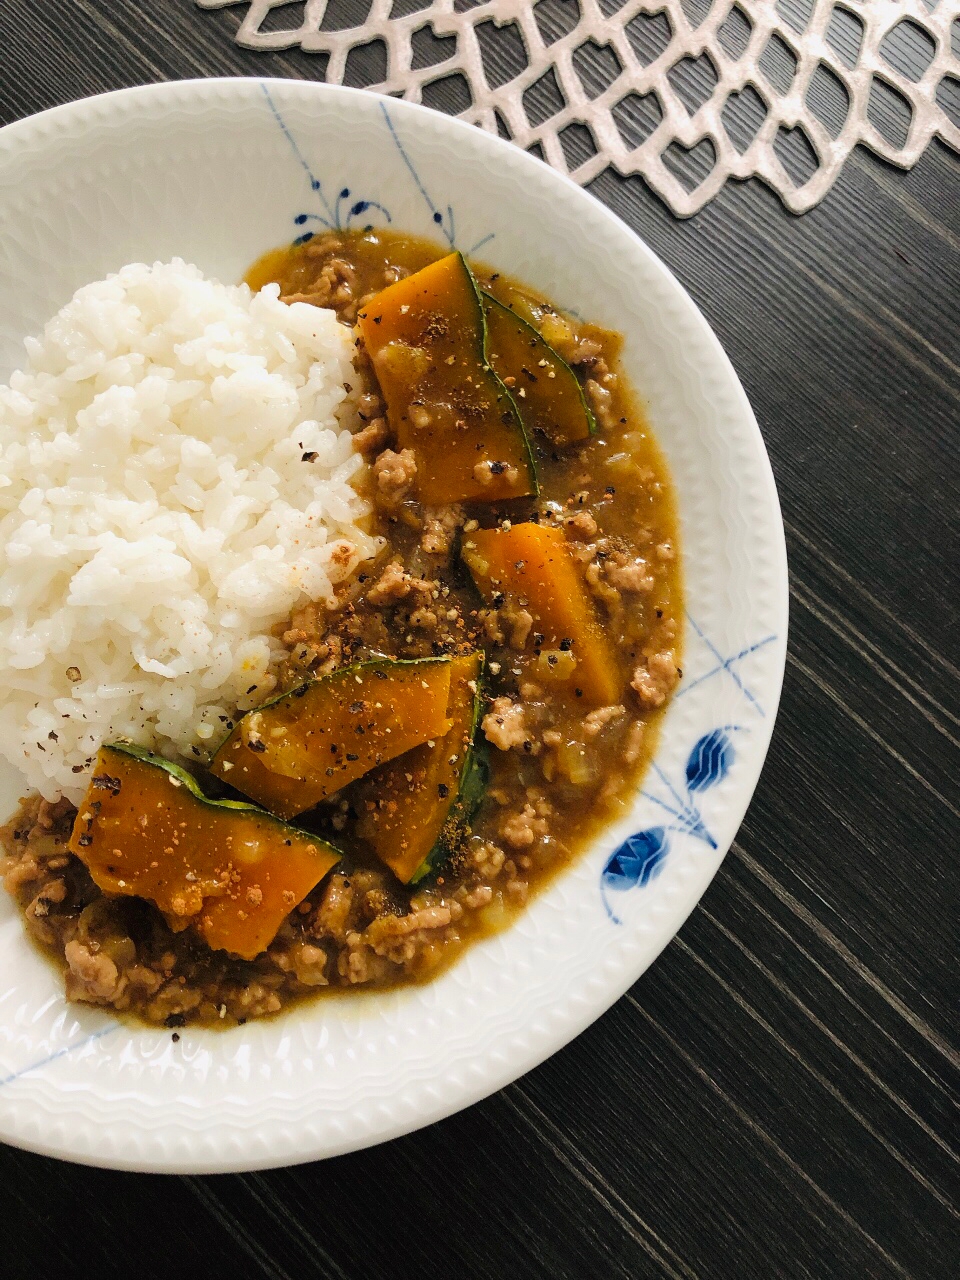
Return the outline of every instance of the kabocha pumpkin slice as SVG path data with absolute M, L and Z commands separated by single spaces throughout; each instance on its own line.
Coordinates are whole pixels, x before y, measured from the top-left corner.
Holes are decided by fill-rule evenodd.
M 608 362 L 618 357 L 622 348 L 622 335 L 593 324 L 572 324 L 562 312 L 544 300 L 536 298 L 508 280 L 500 278 L 496 288 L 497 299 L 533 328 L 556 353 L 560 353 L 579 338 L 590 337 L 599 340 Z
M 554 444 L 563 445 L 587 438 L 596 432 L 596 421 L 586 402 L 581 384 L 570 367 L 531 324 L 491 295 L 482 293 L 487 325 L 487 353 L 492 368 L 511 390 L 528 434 L 540 431 Z
M 352 802 L 359 815 L 356 830 L 403 883 L 416 883 L 440 867 L 459 847 L 486 787 L 487 767 L 481 744 L 476 741 L 482 703 L 481 683 L 484 663 L 482 650 L 452 659 L 448 717 L 452 725 L 446 735 L 431 745 L 425 744 L 370 773 L 358 786 Z
M 308 683 L 245 714 L 219 749 L 210 768 L 215 775 L 285 820 L 305 811 L 375 767 L 427 741 L 442 737 L 449 727 L 446 715 L 450 681 L 450 661 L 446 657 L 404 661 L 385 658 L 351 665 Z
M 484 311 L 476 282 L 463 256 L 456 252 L 389 286 L 368 303 L 357 320 L 386 401 L 389 419 L 401 448 L 414 451 L 420 499 L 435 504 L 470 500 L 496 501 L 534 494 L 537 490 L 535 471 L 529 445 L 515 401 L 487 360 Z
M 154 902 L 176 929 L 193 925 L 210 947 L 251 959 L 270 946 L 283 920 L 339 860 L 339 852 L 320 838 L 289 826 L 246 802 L 207 799 L 191 775 L 174 764 L 130 745 L 102 746 L 91 784 L 78 810 L 69 849 L 85 863 L 95 883 L 105 892 L 140 897 Z
M 506 527 L 474 531 L 464 540 L 461 554 L 481 593 L 489 604 L 511 604 L 527 610 L 532 617 L 531 640 L 540 651 L 544 677 L 556 686 L 564 685 L 587 705 L 604 705 L 616 702 L 622 693 L 622 681 L 616 658 L 561 529 L 534 523 L 521 523 Z

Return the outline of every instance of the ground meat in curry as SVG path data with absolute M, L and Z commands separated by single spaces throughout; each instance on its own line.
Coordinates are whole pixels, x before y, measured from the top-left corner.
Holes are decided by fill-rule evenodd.
M 298 608 L 281 633 L 287 656 L 279 680 L 284 689 L 374 653 L 409 658 L 485 650 L 488 659 L 481 733 L 489 745 L 490 785 L 457 856 L 422 885 L 405 887 L 351 833 L 357 814 L 350 787 L 298 822 L 344 848 L 346 857 L 288 917 L 268 951 L 249 962 L 210 949 L 189 929 L 175 933 L 150 902 L 102 893 L 67 847 L 75 809 L 30 798 L 3 831 L 5 886 L 20 904 L 30 935 L 65 966 L 67 997 L 128 1011 L 156 1025 L 231 1024 L 270 1014 L 320 989 L 377 986 L 425 979 L 453 961 L 469 943 L 508 924 L 528 900 L 628 801 L 653 749 L 659 715 L 680 678 L 681 597 L 674 502 L 662 459 L 618 368 L 618 337 L 571 320 L 536 298 L 548 340 L 575 370 L 600 427 L 596 437 L 560 450 L 541 438 L 533 441 L 540 486 L 539 498 L 431 507 L 418 502 L 416 458 L 394 440 L 373 371 L 358 337 L 356 361 L 360 389 L 356 446 L 370 463 L 367 481 L 386 546 L 379 562 L 359 573 L 331 604 Z M 621 697 L 605 706 L 573 707 L 551 694 L 551 665 L 564 656 L 543 654 L 531 615 L 520 603 L 481 603 L 458 554 L 475 529 L 532 519 L 562 528 L 621 663 Z M 342 321 L 353 326 L 362 307 L 382 288 L 442 256 L 437 246 L 393 233 L 327 233 L 266 257 L 250 274 L 254 288 L 276 279 L 285 298 L 335 308 Z M 483 286 L 508 305 L 521 286 L 476 266 Z

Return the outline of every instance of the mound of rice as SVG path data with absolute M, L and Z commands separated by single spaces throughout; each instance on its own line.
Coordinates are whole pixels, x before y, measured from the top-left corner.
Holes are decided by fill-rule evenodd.
M 27 347 L 28 367 L 0 388 L 0 752 L 46 797 L 81 797 L 99 744 L 124 737 L 173 757 L 202 758 L 223 737 L 225 720 L 273 689 L 280 645 L 270 632 L 298 603 L 330 597 L 333 586 L 379 549 L 369 532 L 370 509 L 351 484 L 364 464 L 352 448 L 351 334 L 330 311 L 280 301 L 277 285 L 258 293 L 209 280 L 177 259 L 170 264 L 128 265 L 116 275 L 82 288 Z

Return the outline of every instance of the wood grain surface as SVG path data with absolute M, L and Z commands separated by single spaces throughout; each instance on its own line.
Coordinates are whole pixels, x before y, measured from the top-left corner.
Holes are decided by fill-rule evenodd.
M 592 188 L 667 261 L 714 327 L 746 386 L 769 448 L 783 505 L 792 573 L 791 640 L 783 702 L 767 766 L 737 841 L 701 905 L 662 957 L 623 999 L 574 1043 L 502 1093 L 434 1127 L 376 1149 L 305 1167 L 247 1176 L 155 1178 L 82 1169 L 0 1147 L 3 1277 L 163 1277 L 176 1275 L 373 1280 L 429 1276 L 440 1280 L 767 1277 L 947 1279 L 960 1273 L 958 1217 L 957 866 L 960 843 L 958 642 L 958 418 L 960 403 L 960 167 L 957 157 L 936 143 L 909 175 L 858 151 L 821 207 L 795 220 L 760 183 L 731 185 L 693 221 L 677 222 L 640 182 L 604 173 Z M 91 93 L 164 79 L 243 73 L 322 79 L 323 59 L 298 52 L 255 56 L 231 43 L 243 9 L 202 11 L 186 0 L 6 0 L 0 4 L 0 123 Z M 356 84 L 377 76 L 376 49 L 350 66 Z M 433 105 L 454 108 L 453 90 L 439 86 Z

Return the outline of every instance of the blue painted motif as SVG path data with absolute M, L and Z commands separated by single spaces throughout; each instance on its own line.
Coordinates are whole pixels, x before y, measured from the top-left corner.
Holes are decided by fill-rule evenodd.
M 734 668 L 738 664 L 745 658 L 774 641 L 777 637 L 772 634 L 725 659 L 692 617 L 687 614 L 691 626 L 718 664 L 710 670 L 686 684 L 674 697 L 678 698 L 689 693 L 693 688 L 719 674 L 725 672 L 736 685 L 756 711 L 763 717 L 765 713 L 759 702 Z
M 76 1052 L 90 1044 L 99 1040 L 119 1028 L 123 1024 L 113 1023 L 98 1031 L 88 1035 L 81 1040 L 60 1049 L 40 1060 L 14 1071 L 6 1076 L 0 1079 L 0 1088 L 10 1084 L 16 1080 L 63 1057 Z
M 442 232 L 451 248 L 455 247 L 456 239 L 454 211 L 451 205 L 447 204 L 445 213 L 439 209 L 430 195 L 398 134 L 385 102 L 381 102 L 380 107 L 383 117 L 395 146 L 411 176 L 432 217 L 432 221 Z
M 601 895 L 609 917 L 617 924 L 622 923 L 612 910 L 607 895 L 607 891 L 621 891 L 644 886 L 656 875 L 669 849 L 669 836 L 665 827 L 655 827 L 637 833 L 624 842 L 608 860 L 604 867 L 601 878 Z
M 316 177 L 276 104 L 268 86 L 262 85 L 262 90 L 271 112 L 318 201 L 319 211 L 301 212 L 294 217 L 297 228 L 306 228 L 295 237 L 294 244 L 306 244 L 316 233 L 311 224 L 323 229 L 340 231 L 389 224 L 393 221 L 392 214 L 384 204 L 367 196 L 358 197 L 347 187 L 342 187 L 335 198 L 328 197 L 320 180 Z M 425 205 L 432 222 L 452 249 L 458 248 L 454 207 L 448 202 L 444 207 L 430 193 L 400 136 L 386 103 L 380 102 L 380 110 L 391 139 Z M 470 257 L 495 237 L 491 232 L 463 251 Z
M 448 203 L 443 212 L 431 196 L 401 139 L 385 102 L 380 102 L 380 108 L 385 122 L 399 154 L 410 174 L 431 216 L 433 223 L 441 230 L 451 249 L 457 248 L 456 222 L 453 207 Z M 472 255 L 494 238 L 494 233 L 490 233 L 479 240 L 469 248 L 462 251 L 468 256 Z
M 295 226 L 302 227 L 314 222 L 326 230 L 342 231 L 357 228 L 357 220 L 373 212 L 387 224 L 393 220 L 388 209 L 378 201 L 367 198 L 353 198 L 351 204 L 351 190 L 343 186 L 332 203 L 325 193 L 322 182 L 315 176 L 275 103 L 268 86 L 260 85 L 272 113 L 319 202 L 320 212 L 301 212 L 294 217 Z M 309 229 L 295 237 L 294 244 L 304 244 L 314 237 L 315 231 Z M 366 229 L 374 225 L 367 216 L 360 229 Z
M 674 785 L 656 761 L 651 764 L 652 779 L 657 785 L 648 785 L 641 794 L 670 817 L 670 821 L 635 833 L 620 845 L 605 863 L 601 875 L 601 898 L 610 920 L 618 924 L 622 922 L 610 905 L 609 894 L 648 885 L 661 869 L 669 851 L 671 834 L 691 836 L 716 849 L 718 844 L 703 819 L 697 798 L 724 781 L 733 766 L 736 755 L 731 735 L 742 730 L 740 725 L 725 725 L 710 730 L 696 740 L 687 758 L 682 783 Z M 675 696 L 679 697 L 706 680 L 725 674 L 734 682 L 751 708 L 761 716 L 765 715 L 763 707 L 735 668 L 746 657 L 774 641 L 776 637 L 772 634 L 725 659 L 691 616 L 691 626 L 717 664 L 693 680 Z
M 700 738 L 691 752 L 685 771 L 688 790 L 692 792 L 700 792 L 716 784 L 725 777 L 733 761 L 733 748 L 724 730 L 716 729 Z
M 667 798 L 649 789 L 643 790 L 642 795 L 670 815 L 672 822 L 638 832 L 624 841 L 605 863 L 601 877 L 601 896 L 608 915 L 616 923 L 622 923 L 609 904 L 608 891 L 622 891 L 647 885 L 659 871 L 669 850 L 671 833 L 689 834 L 716 849 L 717 843 L 704 822 L 694 796 L 720 783 L 727 774 L 736 756 L 729 734 L 739 726 L 724 726 L 703 735 L 694 745 L 686 762 L 682 791 L 673 785 L 662 769 L 654 762 L 651 767 L 667 794 Z

